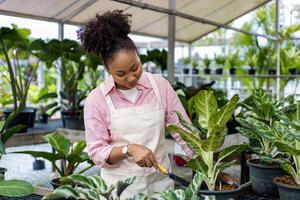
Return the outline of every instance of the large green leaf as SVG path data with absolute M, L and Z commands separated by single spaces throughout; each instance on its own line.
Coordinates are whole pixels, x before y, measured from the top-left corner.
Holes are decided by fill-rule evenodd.
M 61 178 L 60 181 L 64 182 L 65 183 L 72 183 L 76 185 L 85 187 L 86 188 L 95 188 L 99 185 L 98 182 L 96 183 L 93 181 L 99 181 L 97 180 L 93 180 L 89 177 L 81 176 L 83 175 L 74 174 L 69 176 Z M 106 189 L 106 185 L 104 185 L 105 187 L 104 192 Z M 103 188 L 99 188 L 100 191 Z
M 69 185 L 63 185 L 54 190 L 53 192 L 48 194 L 41 199 L 46 200 L 50 200 L 63 198 L 67 198 L 82 199 L 84 196 L 79 193 L 78 190 L 77 190 Z
M 201 153 L 201 139 L 193 134 L 190 133 L 175 125 L 171 124 L 167 126 L 167 129 L 172 132 L 174 132 L 180 134 L 181 138 L 185 141 L 187 142 L 187 144 L 191 146 L 195 152 L 200 153 Z
M 300 149 L 297 149 L 293 146 L 283 141 L 279 141 L 278 140 L 274 141 L 276 147 L 282 151 L 282 152 L 286 152 L 292 155 L 299 156 L 300 154 Z
M 0 183 L 0 195 L 4 196 L 13 197 L 25 196 L 31 194 L 34 190 L 34 189 L 31 184 L 25 181 L 21 180 L 1 180 Z
M 57 154 L 50 152 L 34 151 L 18 151 L 16 152 L 11 152 L 13 153 L 26 154 L 31 155 L 35 157 L 40 157 L 45 159 L 51 162 L 54 162 L 63 158 L 64 156 L 62 154 L 58 153 Z
M 216 113 L 217 111 L 217 102 L 213 94 L 213 91 L 206 90 L 202 90 L 196 95 L 194 100 L 194 104 L 197 114 L 199 117 L 199 123 L 202 128 L 207 129 L 208 129 L 210 117 Z
M 8 129 L 3 133 L 2 132 L 1 139 L 4 145 L 9 139 L 10 139 L 12 135 L 18 132 L 24 128 L 25 127 L 27 126 L 23 125 L 16 125 Z
M 234 95 L 227 104 L 222 107 L 221 108 L 220 110 L 212 115 L 209 120 L 208 127 L 209 133 L 213 133 L 217 132 L 227 126 L 226 125 L 226 124 L 230 119 L 231 118 L 234 111 L 239 100 L 239 99 L 238 95 Z
M 218 173 L 223 171 L 225 169 L 231 166 L 236 163 L 236 160 L 233 160 L 229 162 L 222 162 L 218 163 L 217 167 L 216 165 L 216 171 L 217 169 L 216 174 L 217 172 L 216 176 L 218 176 Z
M 218 157 L 218 161 L 221 161 L 228 156 L 229 156 L 241 153 L 243 151 L 246 149 L 247 149 L 248 145 L 244 144 L 240 144 L 242 145 L 233 145 L 228 147 L 224 149 L 220 152 Z
M 72 144 L 70 140 L 66 138 L 62 135 L 57 132 L 54 132 L 54 133 L 47 135 L 44 138 L 47 142 L 51 144 L 54 149 L 59 152 L 66 156 L 68 155 L 70 148 Z
M 205 140 L 203 140 L 202 145 L 203 146 L 201 146 L 203 150 L 207 152 L 212 151 L 214 151 L 221 147 L 224 141 L 225 135 L 224 133 L 216 133 L 210 136 Z M 225 131 L 220 131 L 223 132 Z
M 83 151 L 86 146 L 86 142 L 83 140 L 82 140 L 78 142 L 75 147 L 73 151 L 74 154 L 79 154 Z
M 168 190 L 166 191 L 165 191 L 161 193 L 160 194 L 160 198 L 158 199 L 165 200 L 184 200 L 185 198 L 185 194 L 183 190 Z
M 202 155 L 198 155 L 194 157 L 185 165 L 188 167 L 196 171 L 200 171 L 204 174 L 207 174 L 208 168 L 208 167 L 202 159 Z
M 180 112 L 176 111 L 175 113 L 177 114 L 179 121 L 182 126 L 188 130 L 193 134 L 198 137 L 200 134 L 200 132 L 197 127 L 192 124 L 193 123 L 188 123 L 184 118 Z

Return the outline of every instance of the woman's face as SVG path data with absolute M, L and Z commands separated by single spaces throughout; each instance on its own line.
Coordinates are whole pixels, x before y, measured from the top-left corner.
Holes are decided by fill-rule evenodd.
M 108 70 L 112 76 L 116 84 L 117 88 L 124 89 L 130 89 L 134 88 L 137 84 L 140 77 L 142 73 L 142 67 L 141 62 L 136 52 L 132 50 L 133 51 L 128 51 L 122 50 L 118 52 L 113 56 L 113 58 L 107 63 L 108 67 L 107 65 Z

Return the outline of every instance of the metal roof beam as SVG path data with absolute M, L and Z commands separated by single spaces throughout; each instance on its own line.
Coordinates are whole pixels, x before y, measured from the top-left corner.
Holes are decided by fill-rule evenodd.
M 214 21 L 208 20 L 203 18 L 190 15 L 181 12 L 175 11 L 173 11 L 169 9 L 163 8 L 145 3 L 139 2 L 132 0 L 111 0 L 117 2 L 126 4 L 144 9 L 148 9 L 154 11 L 171 15 L 175 15 L 175 16 L 194 21 L 215 26 L 221 28 L 229 29 L 232 30 L 246 34 L 254 35 L 256 36 L 265 38 L 276 41 L 277 39 L 277 37 L 261 34 L 255 32 L 249 31 L 244 30 L 237 28 L 224 24 L 219 23 Z

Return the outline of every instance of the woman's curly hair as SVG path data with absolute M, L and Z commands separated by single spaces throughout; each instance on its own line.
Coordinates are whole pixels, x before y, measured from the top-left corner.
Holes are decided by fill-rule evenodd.
M 81 42 L 85 51 L 95 53 L 101 56 L 105 64 L 117 52 L 121 50 L 137 50 L 132 40 L 127 36 L 131 31 L 131 21 L 132 15 L 126 13 L 124 14 L 122 10 L 115 10 L 113 11 L 108 11 L 101 15 L 98 14 L 92 19 L 82 26 L 80 28 L 77 32 L 78 38 Z

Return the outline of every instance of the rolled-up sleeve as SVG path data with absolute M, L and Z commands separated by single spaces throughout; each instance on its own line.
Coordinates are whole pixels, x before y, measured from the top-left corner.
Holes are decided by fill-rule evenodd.
M 115 167 L 119 164 L 110 165 L 107 161 L 113 148 L 110 144 L 111 140 L 107 125 L 104 120 L 102 114 L 99 109 L 99 105 L 96 105 L 92 98 L 87 98 L 84 108 L 84 116 L 85 132 L 88 154 L 97 166 L 104 168 Z
M 179 120 L 177 116 L 174 112 L 175 111 L 177 111 L 181 113 L 185 119 L 186 121 L 190 122 L 190 120 L 185 111 L 176 93 L 169 82 L 167 82 L 166 93 L 167 97 L 166 110 L 166 119 L 165 119 L 167 124 L 173 124 L 180 125 Z M 189 148 L 186 142 L 182 139 L 178 133 L 171 133 L 172 136 L 175 140 L 181 147 L 187 155 L 191 158 L 194 154 L 193 150 Z

